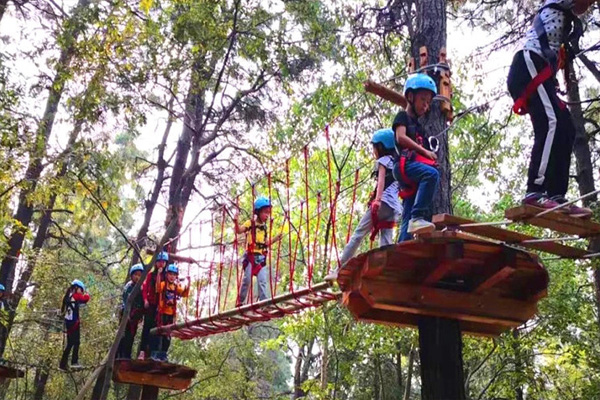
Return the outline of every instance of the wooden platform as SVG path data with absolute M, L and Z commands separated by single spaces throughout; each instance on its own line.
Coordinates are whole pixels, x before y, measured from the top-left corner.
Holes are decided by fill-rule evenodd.
M 476 335 L 496 336 L 508 329 L 519 326 L 536 315 L 538 299 L 545 297 L 548 283 L 548 274 L 535 255 L 500 244 L 459 232 L 445 231 L 431 234 L 412 241 L 373 250 L 353 258 L 339 273 L 338 281 L 343 291 L 343 302 L 358 320 L 402 326 L 416 326 L 419 316 L 443 317 L 460 321 L 462 332 Z
M 113 379 L 115 382 L 145 386 L 152 386 L 164 389 L 179 390 L 183 390 L 189 387 L 192 379 L 196 376 L 197 371 L 187 367 L 179 365 L 151 360 L 116 360 L 114 366 Z
M 528 249 L 545 252 L 567 258 L 579 259 L 584 257 L 589 254 L 588 250 L 564 245 L 558 242 L 526 242 L 537 239 L 535 237 L 495 226 L 464 226 L 462 225 L 477 223 L 471 220 L 446 214 L 434 215 L 433 220 L 439 230 L 446 228 L 452 230 L 458 230 L 476 235 L 484 238 L 488 238 L 503 243 L 511 245 L 517 245 Z
M 506 218 L 516 221 L 522 221 L 532 225 L 550 229 L 554 231 L 582 237 L 590 237 L 600 235 L 600 223 L 587 219 L 575 218 L 558 211 L 538 216 L 543 211 L 538 208 L 527 205 L 523 205 L 505 211 Z

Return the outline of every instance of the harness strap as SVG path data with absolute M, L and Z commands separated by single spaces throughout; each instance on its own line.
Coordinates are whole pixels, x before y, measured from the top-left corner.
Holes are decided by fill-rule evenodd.
M 402 199 L 406 199 L 411 197 L 415 195 L 417 190 L 416 183 L 409 178 L 406 174 L 405 169 L 407 158 L 404 151 L 400 158 L 399 166 L 399 170 L 403 185 L 400 191 L 399 190 L 399 195 Z
M 69 335 L 73 333 L 79 328 L 80 324 L 80 320 L 77 320 L 71 327 L 66 330 L 67 335 Z
M 513 110 L 516 114 L 521 115 L 526 115 L 528 112 L 528 102 L 532 95 L 537 91 L 538 87 L 548 80 L 554 78 L 554 71 L 551 65 L 547 65 L 544 69 L 537 74 L 528 84 L 522 94 L 515 102 L 513 106 Z
M 371 217 L 373 225 L 372 228 L 370 238 L 371 241 L 374 241 L 376 237 L 380 230 L 385 229 L 393 229 L 396 225 L 395 221 L 380 221 L 378 217 L 379 206 L 376 207 L 374 203 L 371 203 L 370 206 Z

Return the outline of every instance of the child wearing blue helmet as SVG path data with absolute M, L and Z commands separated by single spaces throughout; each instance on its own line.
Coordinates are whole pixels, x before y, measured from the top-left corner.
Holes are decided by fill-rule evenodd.
M 126 329 L 120 342 L 117 354 L 117 359 L 131 359 L 132 348 L 139 324 L 143 318 L 144 314 L 144 306 L 142 293 L 140 291 L 134 300 L 128 318 Z M 143 264 L 135 264 L 130 268 L 129 273 L 130 280 L 127 283 L 124 288 L 122 298 L 121 315 L 125 309 L 125 306 L 128 299 L 135 286 L 139 281 L 144 270 Z
M 394 132 L 389 128 L 376 131 L 371 140 L 376 161 L 373 175 L 377 183 L 369 204 L 369 208 L 361 219 L 352 236 L 343 251 L 340 260 L 342 266 L 353 257 L 365 236 L 371 232 L 371 241 L 380 231 L 379 246 L 393 245 L 393 233 L 395 222 L 402 211 L 402 207 L 398 198 L 399 186 L 393 175 L 394 161 L 396 156 Z M 336 279 L 338 270 L 336 269 L 326 276 L 325 280 L 330 281 Z
M 174 264 L 170 264 L 166 269 L 165 280 L 159 274 L 156 284 L 156 292 L 158 296 L 158 313 L 157 318 L 161 326 L 170 325 L 174 323 L 176 318 L 177 304 L 178 297 L 188 297 L 190 287 L 182 285 L 177 282 L 179 271 L 178 266 Z M 170 336 L 166 335 L 154 336 L 151 340 L 151 356 L 154 361 L 167 361 L 167 352 L 170 346 Z
M 156 284 L 158 276 L 164 274 L 164 270 L 169 259 L 169 255 L 166 251 L 161 251 L 157 254 L 154 267 L 147 275 L 142 286 L 142 295 L 144 303 L 144 321 L 140 346 L 140 351 L 138 359 L 144 359 L 150 355 L 150 350 L 151 340 L 150 330 L 156 327 L 157 318 L 158 296 L 156 292 Z
M 253 217 L 240 226 L 236 225 L 236 234 L 246 234 L 246 251 L 243 256 L 242 263 L 244 271 L 242 283 L 236 303 L 236 307 L 243 305 L 246 300 L 253 276 L 257 276 L 258 292 L 259 300 L 264 300 L 268 298 L 269 294 L 268 284 L 269 280 L 269 269 L 266 265 L 268 250 L 272 244 L 280 241 L 283 235 L 279 234 L 274 238 L 269 241 L 267 222 L 269 221 L 271 213 L 271 204 L 270 200 L 264 197 L 258 197 L 255 201 L 253 207 Z
M 431 208 L 433 199 L 439 180 L 439 173 L 436 167 L 437 155 L 432 149 L 429 139 L 420 125 L 418 119 L 428 113 L 433 99 L 437 92 L 437 87 L 432 78 L 425 74 L 413 74 L 407 78 L 404 90 L 404 95 L 408 103 L 407 111 L 401 110 L 395 117 L 392 128 L 395 134 L 396 144 L 400 157 L 394 168 L 394 175 L 401 185 L 400 195 L 403 200 L 402 224 L 400 231 L 399 242 L 410 240 L 413 234 L 430 232 L 435 230 L 435 225 L 429 222 L 432 212 Z
M 80 320 L 79 311 L 81 305 L 87 303 L 90 299 L 90 295 L 86 293 L 85 285 L 79 280 L 74 280 L 64 295 L 61 308 L 61 311 L 64 316 L 64 321 L 67 338 L 67 343 L 62 355 L 59 366 L 60 370 L 67 370 L 67 364 L 69 356 L 72 350 L 71 366 L 72 370 L 81 368 L 78 361 L 80 342 Z

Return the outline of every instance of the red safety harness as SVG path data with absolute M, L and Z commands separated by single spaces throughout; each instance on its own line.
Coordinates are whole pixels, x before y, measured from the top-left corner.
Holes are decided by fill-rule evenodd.
M 385 229 L 393 229 L 396 225 L 395 221 L 380 221 L 378 217 L 378 213 L 381 206 L 376 206 L 374 202 L 370 202 L 370 209 L 373 226 L 371 231 L 370 240 L 374 241 L 376 237 L 380 230 Z
M 575 16 L 571 10 L 560 5 L 555 3 L 546 5 L 539 10 L 534 20 L 533 26 L 538 36 L 544 59 L 547 61 L 548 65 L 533 78 L 526 87 L 522 94 L 515 102 L 513 106 L 513 111 L 519 115 L 524 115 L 528 113 L 528 102 L 531 97 L 537 90 L 539 86 L 544 84 L 548 80 L 554 78 L 558 70 L 567 68 L 568 64 L 567 60 L 572 60 L 579 51 L 579 40 L 583 33 L 582 22 Z M 559 50 L 558 55 L 549 47 L 548 36 L 541 18 L 541 12 L 547 8 L 555 9 L 564 13 L 567 21 L 564 31 L 565 40 Z M 567 106 L 561 101 L 558 105 L 563 109 Z
M 265 236 L 264 234 L 265 240 L 267 237 L 266 226 L 262 225 L 261 224 L 260 228 L 256 226 L 255 220 L 251 220 L 251 242 L 248 246 L 248 250 L 246 256 L 247 260 L 252 266 L 252 275 L 257 276 L 261 269 L 266 266 L 267 247 L 266 244 L 260 253 L 264 258 L 264 262 L 256 262 L 255 253 L 259 254 L 255 249 L 256 247 L 256 230 L 259 229 L 264 230 Z
M 407 161 L 417 162 L 437 168 L 437 162 L 423 156 L 412 150 L 403 149 L 400 154 L 401 154 L 398 162 L 400 175 L 402 182 L 401 188 L 398 195 L 403 199 L 411 198 L 416 195 L 418 184 L 408 177 L 405 170 Z M 407 132 L 409 129 L 416 139 L 417 143 L 422 146 L 423 144 L 423 138 L 417 129 L 416 124 L 411 124 L 407 128 Z

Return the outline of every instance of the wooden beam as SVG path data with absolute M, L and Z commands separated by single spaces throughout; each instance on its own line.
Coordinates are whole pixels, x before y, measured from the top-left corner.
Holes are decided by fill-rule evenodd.
M 482 282 L 478 284 L 476 288 L 474 289 L 473 293 L 477 294 L 481 294 L 488 290 L 514 273 L 517 270 L 513 267 L 505 266 L 490 276 Z
M 420 315 L 424 315 L 510 326 L 517 326 L 528 320 L 535 315 L 537 308 L 535 302 L 529 302 L 507 298 L 501 298 L 491 295 L 478 295 L 462 292 L 433 288 L 382 282 L 370 282 L 366 280 L 362 282 L 372 299 L 375 308 L 403 312 Z
M 528 205 L 521 205 L 521 206 L 506 210 L 505 213 L 506 218 L 517 221 L 523 222 L 532 225 L 568 234 L 573 234 L 582 237 L 596 236 L 600 235 L 600 223 L 589 220 L 572 217 L 559 211 L 552 212 L 539 217 L 535 217 L 544 210 Z
M 382 85 L 369 80 L 367 80 L 364 84 L 365 91 L 376 95 L 397 105 L 403 108 L 407 107 L 408 103 L 406 99 L 403 95 L 396 91 L 388 88 Z
M 568 246 L 555 242 L 531 243 L 520 243 L 526 240 L 536 239 L 535 237 L 517 232 L 504 229 L 494 226 L 484 226 L 462 227 L 459 225 L 474 223 L 475 221 L 447 214 L 439 214 L 433 216 L 433 223 L 440 229 L 446 227 L 455 228 L 457 229 L 484 237 L 489 238 L 510 244 L 515 244 L 523 247 L 556 255 L 563 257 L 577 259 L 583 257 L 590 252 L 583 249 Z

